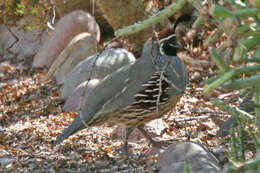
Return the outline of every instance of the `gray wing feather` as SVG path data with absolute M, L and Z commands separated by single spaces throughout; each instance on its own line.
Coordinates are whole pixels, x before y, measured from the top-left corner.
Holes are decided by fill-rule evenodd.
M 144 64 L 141 62 L 123 67 L 108 76 L 96 87 L 92 91 L 89 96 L 89 99 L 91 103 L 86 105 L 82 110 L 83 118 L 90 119 L 86 116 L 88 112 L 94 108 L 97 114 L 102 113 L 112 112 L 121 108 L 131 105 L 133 102 L 135 94 L 142 90 L 141 84 L 147 81 L 155 69 L 150 66 L 148 70 L 146 67 L 148 64 Z M 136 66 L 141 66 L 141 68 Z

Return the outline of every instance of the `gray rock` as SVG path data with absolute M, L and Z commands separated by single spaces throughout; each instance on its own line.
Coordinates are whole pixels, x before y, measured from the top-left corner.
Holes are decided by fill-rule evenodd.
M 0 27 L 0 35 L 1 33 L 0 42 L 0 52 L 2 52 L 2 53 L 16 41 L 15 38 L 9 31 L 5 25 L 1 24 Z
M 63 108 L 64 111 L 70 111 L 74 112 L 81 111 L 79 110 L 83 107 L 81 105 L 85 106 L 87 103 L 88 99 L 87 99 L 89 94 L 94 87 L 101 81 L 97 79 L 93 79 L 88 82 L 86 81 L 84 82 L 78 86 L 70 97 L 68 97 Z M 83 93 L 84 92 L 86 93 Z
M 179 142 L 169 146 L 167 150 L 161 154 L 159 156 L 157 166 L 159 173 L 185 173 L 185 159 L 188 162 L 191 170 L 191 172 L 198 173 L 218 173 L 220 172 L 220 168 L 219 163 L 215 156 L 201 145 L 194 142 Z
M 236 118 L 234 117 L 230 117 L 229 119 L 224 122 L 219 130 L 216 135 L 218 137 L 225 137 L 230 134 L 229 133 L 229 132 L 233 126 L 236 127 L 238 123 Z M 238 111 L 242 111 L 243 114 L 247 114 L 249 117 L 254 118 L 250 113 L 254 111 L 254 108 L 249 106 L 251 105 L 249 104 L 254 104 L 253 100 L 252 102 L 253 96 L 253 94 L 248 94 L 243 100 L 242 102 L 237 109 Z
M 13 26 L 8 29 L 6 25 L 2 24 L 0 24 L 0 36 L 1 34 L 0 41 L 0 52 L 4 54 L 4 56 L 11 57 L 16 57 L 20 59 L 26 58 L 28 57 L 32 57 L 36 54 L 43 42 L 47 35 L 46 32 L 41 33 L 43 34 L 37 35 L 40 32 L 37 30 L 30 31 L 24 30 L 26 23 L 30 21 L 32 19 L 28 18 L 24 18 L 19 21 L 18 21 L 16 26 Z M 12 31 L 15 35 L 11 34 Z M 17 37 L 17 43 L 15 37 Z
M 77 64 L 86 58 L 96 53 L 96 48 L 97 44 L 95 38 L 93 37 L 88 33 L 81 33 L 74 37 L 70 42 L 66 48 L 65 48 L 54 62 L 49 70 L 48 74 L 46 75 L 48 76 L 52 75 L 53 72 L 55 74 L 54 75 L 58 84 L 63 84 L 66 78 L 66 77 Z
M 76 66 L 73 69 L 68 75 L 66 79 L 62 88 L 62 91 L 61 98 L 66 98 L 71 95 L 77 86 L 83 82 L 91 78 L 102 79 L 109 74 L 126 65 L 130 63 L 135 61 L 135 58 L 132 53 L 131 53 L 124 49 L 118 48 L 114 48 L 112 49 L 108 49 L 102 52 L 98 58 L 96 58 L 98 54 L 92 56 L 86 59 L 81 62 Z M 97 59 L 94 67 L 92 71 L 92 75 L 90 77 L 90 72 L 92 68 L 95 61 L 95 59 Z
M 48 37 L 38 53 L 35 55 L 33 63 L 33 67 L 50 67 L 51 65 L 61 52 L 67 45 L 71 40 L 73 38 L 78 34 L 81 33 L 86 32 L 90 33 L 99 43 L 100 37 L 100 30 L 98 25 L 96 22 L 94 17 L 88 13 L 81 10 L 77 10 L 68 14 L 61 18 L 55 27 L 55 31 L 50 35 Z
M 219 130 L 216 135 L 218 137 L 227 137 L 225 136 L 229 135 L 229 131 L 231 130 L 232 126 L 236 126 L 237 125 L 237 121 L 236 118 L 232 117 L 229 118 L 229 119 L 224 122 Z

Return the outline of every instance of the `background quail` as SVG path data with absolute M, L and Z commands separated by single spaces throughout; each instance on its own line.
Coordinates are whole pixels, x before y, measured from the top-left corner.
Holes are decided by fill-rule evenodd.
M 184 92 L 187 84 L 187 74 L 185 66 L 181 60 L 177 56 L 177 52 L 180 47 L 175 35 L 172 35 L 167 38 L 160 41 L 154 41 L 148 40 L 143 49 L 142 56 L 136 61 L 119 69 L 107 76 L 93 89 L 88 98 L 90 100 L 73 122 L 57 139 L 53 144 L 54 146 L 60 143 L 74 133 L 89 126 L 97 126 L 109 122 L 119 123 L 123 125 L 127 128 L 126 141 L 124 145 L 125 150 L 127 151 L 127 140 L 132 131 L 137 128 L 150 140 L 153 145 L 159 145 L 159 143 L 153 140 L 147 132 L 145 131 L 144 126 L 147 122 L 160 117 L 173 108 Z M 163 52 L 167 47 L 167 53 Z

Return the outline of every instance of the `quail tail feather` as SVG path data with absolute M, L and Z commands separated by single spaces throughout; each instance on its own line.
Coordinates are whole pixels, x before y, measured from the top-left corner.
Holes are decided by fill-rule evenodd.
M 53 143 L 52 145 L 55 146 L 59 144 L 64 140 L 68 138 L 68 137 L 72 135 L 83 128 L 84 126 L 81 119 L 80 120 L 80 116 L 77 116 L 69 127 L 66 129 L 64 131 Z

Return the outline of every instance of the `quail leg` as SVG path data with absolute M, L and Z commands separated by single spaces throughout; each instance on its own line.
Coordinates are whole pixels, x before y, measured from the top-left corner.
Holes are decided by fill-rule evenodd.
M 134 129 L 135 128 L 126 128 L 126 137 L 123 147 L 120 148 L 120 149 L 123 153 L 124 154 L 128 155 L 129 156 L 132 154 L 129 154 L 128 149 L 128 139 L 130 135 Z
M 164 148 L 171 144 L 173 143 L 165 141 L 161 141 L 159 142 L 154 140 L 150 135 L 144 128 L 144 125 L 140 125 L 139 127 L 138 125 L 138 128 L 142 133 L 150 142 L 154 147 Z

